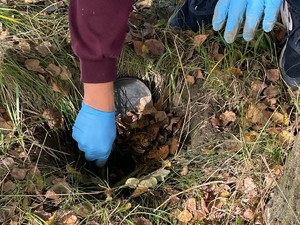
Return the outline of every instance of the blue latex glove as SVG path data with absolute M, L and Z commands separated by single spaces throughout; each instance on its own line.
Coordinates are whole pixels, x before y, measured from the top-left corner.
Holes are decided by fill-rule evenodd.
M 213 26 L 214 30 L 219 31 L 223 26 L 227 17 L 227 20 L 224 37 L 227 43 L 233 43 L 235 39 L 240 27 L 243 22 L 245 15 L 246 19 L 243 32 L 243 36 L 246 41 L 250 41 L 254 36 L 256 30 L 264 13 L 263 26 L 264 31 L 268 32 L 272 30 L 277 18 L 278 13 L 283 0 L 219 0 L 216 6 L 214 13 L 213 22 Z
M 89 106 L 82 102 L 82 107 L 77 116 L 75 123 L 73 127 L 73 132 L 72 137 L 77 141 L 79 149 L 84 152 L 87 160 L 92 161 L 96 160 L 96 165 L 100 167 L 104 165 L 108 159 L 111 152 L 112 146 L 114 141 L 116 137 L 116 131 L 115 112 L 103 112 L 95 109 Z

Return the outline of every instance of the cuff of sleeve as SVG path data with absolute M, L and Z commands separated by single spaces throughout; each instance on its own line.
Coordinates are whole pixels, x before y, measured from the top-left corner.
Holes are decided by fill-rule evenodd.
M 115 81 L 117 77 L 116 59 L 112 58 L 105 58 L 100 61 L 92 61 L 80 59 L 81 75 L 81 81 L 84 83 L 103 83 Z

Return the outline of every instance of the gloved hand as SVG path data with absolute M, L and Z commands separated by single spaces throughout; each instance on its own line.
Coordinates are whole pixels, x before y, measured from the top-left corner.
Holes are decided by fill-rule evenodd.
M 224 35 L 226 42 L 233 43 L 239 30 L 240 26 L 243 22 L 245 13 L 246 19 L 243 32 L 243 36 L 246 41 L 250 41 L 253 38 L 262 16 L 264 13 L 263 26 L 264 31 L 268 32 L 272 30 L 276 20 L 280 7 L 282 3 L 282 0 L 219 0 L 217 4 L 214 12 L 213 21 L 213 29 L 217 31 L 221 29 L 225 22 L 227 17 L 227 21 Z
M 89 106 L 82 102 L 82 107 L 77 116 L 75 123 L 73 127 L 73 132 L 72 137 L 77 141 L 79 149 L 84 152 L 87 160 L 92 161 L 96 160 L 96 165 L 100 167 L 104 165 L 108 159 L 111 152 L 112 146 L 114 141 L 116 137 L 116 131 L 115 112 L 103 112 L 93 108 Z

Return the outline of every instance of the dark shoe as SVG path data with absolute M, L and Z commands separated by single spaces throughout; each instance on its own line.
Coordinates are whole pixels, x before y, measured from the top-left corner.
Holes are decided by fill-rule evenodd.
M 180 8 L 173 18 L 170 23 L 171 26 L 179 28 L 183 30 L 187 30 L 190 29 L 194 31 L 194 32 L 198 32 L 202 25 L 211 24 L 213 15 L 214 13 L 214 9 L 218 0 L 186 0 L 185 2 Z
M 296 9 L 285 0 L 282 5 L 281 14 L 283 22 L 286 26 L 288 30 L 288 36 L 284 47 L 281 53 L 279 64 L 281 71 L 283 80 L 285 81 L 287 85 L 293 89 L 297 89 L 300 84 L 300 9 Z

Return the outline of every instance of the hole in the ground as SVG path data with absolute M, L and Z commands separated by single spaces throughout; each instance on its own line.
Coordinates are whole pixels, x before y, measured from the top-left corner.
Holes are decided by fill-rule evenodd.
M 53 166 L 54 161 L 60 168 L 64 168 L 68 163 L 77 169 L 89 176 L 99 176 L 108 182 L 110 186 L 115 186 L 124 184 L 127 179 L 133 177 L 139 177 L 147 175 L 161 167 L 161 161 L 169 156 L 174 154 L 179 148 L 181 128 L 183 122 L 183 118 L 172 114 L 166 105 L 160 105 L 157 109 L 144 115 L 138 115 L 134 113 L 127 114 L 118 119 L 118 136 L 114 148 L 104 171 L 96 167 L 94 163 L 86 161 L 83 153 L 78 150 L 77 143 L 71 138 L 71 130 L 66 129 L 64 132 L 56 133 L 52 131 L 38 131 L 41 142 L 44 142 L 44 145 L 52 149 L 60 149 L 52 154 L 45 154 L 37 159 L 40 165 L 49 165 Z M 156 95 L 157 101 L 165 102 L 166 99 L 162 100 Z M 40 155 L 37 151 L 36 155 Z

